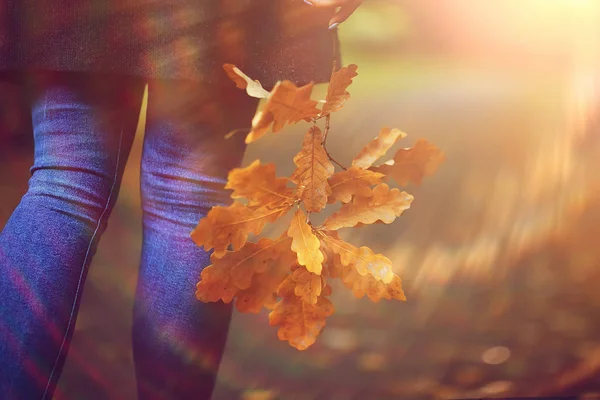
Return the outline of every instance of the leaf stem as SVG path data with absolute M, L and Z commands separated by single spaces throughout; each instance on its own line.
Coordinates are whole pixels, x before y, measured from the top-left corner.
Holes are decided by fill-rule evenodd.
M 333 158 L 330 154 L 326 147 L 326 142 L 327 138 L 330 128 L 330 114 L 327 114 L 325 118 L 325 125 L 323 135 L 322 145 L 329 160 L 333 162 L 343 169 L 343 170 L 347 170 L 347 168 Z

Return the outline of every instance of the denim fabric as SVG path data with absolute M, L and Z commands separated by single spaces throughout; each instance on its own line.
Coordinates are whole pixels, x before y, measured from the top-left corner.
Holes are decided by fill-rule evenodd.
M 67 74 L 45 74 L 29 80 L 35 152 L 29 188 L 0 234 L 0 395 L 2 399 L 50 399 L 56 387 L 73 332 L 87 271 L 118 195 L 121 179 L 135 133 L 145 83 L 131 79 Z M 191 242 L 190 232 L 212 206 L 231 202 L 224 187 L 228 170 L 240 164 L 245 149 L 241 135 L 228 140 L 222 138 L 230 129 L 247 126 L 258 103 L 236 91 L 196 87 L 188 83 L 149 82 L 149 100 L 142 163 L 143 249 L 134 309 L 133 346 L 139 399 L 210 399 L 229 326 L 231 306 L 220 303 L 204 304 L 195 299 L 194 290 L 202 268 L 209 264 L 209 254 Z

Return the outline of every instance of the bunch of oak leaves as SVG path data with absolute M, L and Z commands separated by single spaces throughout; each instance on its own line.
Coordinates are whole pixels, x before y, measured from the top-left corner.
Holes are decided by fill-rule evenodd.
M 259 313 L 263 307 L 270 309 L 269 320 L 271 326 L 278 326 L 278 338 L 303 351 L 313 344 L 335 309 L 328 298 L 332 292 L 330 280 L 338 277 L 359 299 L 366 295 L 375 303 L 383 298 L 405 300 L 400 277 L 394 274 L 391 261 L 383 255 L 374 253 L 368 246 L 358 247 L 340 239 L 337 230 L 376 223 L 390 224 L 411 206 L 413 196 L 396 188 L 391 188 L 383 181 L 392 177 L 401 187 L 411 182 L 420 184 L 424 177 L 433 173 L 444 159 L 443 153 L 433 145 L 421 139 L 411 148 L 400 149 L 389 162 L 373 165 L 405 134 L 397 129 L 382 128 L 377 137 L 364 146 L 347 169 L 332 159 L 325 146 L 331 114 L 341 109 L 350 94 L 346 90 L 357 73 L 357 66 L 353 64 L 332 73 L 325 101 L 311 101 L 312 83 L 298 88 L 292 81 L 279 81 L 269 93 L 232 64 L 225 64 L 224 69 L 237 86 L 251 96 L 266 99 L 264 106 L 258 110 L 252 121 L 252 127 L 246 138 L 246 143 L 254 142 L 269 132 L 278 133 L 285 125 L 305 121 L 311 124 L 305 135 L 300 152 L 292 159 L 297 168 L 290 177 L 277 177 L 274 163 L 262 164 L 258 159 L 245 168 L 237 168 L 230 171 L 226 188 L 232 190 L 231 198 L 236 199 L 229 207 L 214 206 L 190 234 L 197 245 L 213 251 L 210 265 L 202 271 L 195 296 L 202 302 L 234 301 L 239 312 Z M 288 229 L 278 239 L 262 238 L 255 243 L 248 241 L 249 234 L 259 235 L 267 223 L 272 223 L 290 212 L 295 212 Z M 337 202 L 342 202 L 341 208 L 318 226 L 311 225 L 310 216 Z M 334 163 L 342 169 L 336 173 Z

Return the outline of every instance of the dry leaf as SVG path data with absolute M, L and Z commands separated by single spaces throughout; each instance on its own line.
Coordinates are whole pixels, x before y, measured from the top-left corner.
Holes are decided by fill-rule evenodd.
M 353 64 L 341 68 L 332 74 L 328 88 L 326 99 L 326 102 L 322 109 L 321 115 L 327 115 L 337 111 L 342 108 L 344 104 L 349 98 L 351 94 L 345 89 L 352 83 L 352 79 L 357 76 L 357 65 Z
M 322 242 L 322 251 L 325 255 L 325 259 L 323 265 L 323 276 L 330 278 L 340 278 L 344 285 L 353 291 L 355 298 L 361 298 L 367 295 L 371 301 L 377 302 L 383 299 L 395 299 L 405 301 L 406 298 L 402 289 L 402 282 L 399 276 L 393 274 L 392 280 L 388 283 L 378 280 L 371 273 L 363 275 L 359 274 L 354 265 L 350 264 L 346 266 L 342 263 L 340 255 L 335 253 L 325 242 Z M 337 240 L 341 240 L 336 231 L 330 231 L 325 233 Z
M 338 212 L 326 219 L 323 225 L 326 230 L 336 230 L 345 227 L 353 227 L 360 223 L 365 224 L 370 224 L 380 221 L 387 224 L 391 223 L 407 209 L 409 208 L 414 197 L 406 192 L 402 192 L 395 188 L 390 190 L 389 186 L 382 183 L 377 186 L 373 189 L 370 197 L 355 197 L 351 203 L 344 204 Z
M 276 293 L 280 285 L 290 274 L 292 267 L 296 265 L 296 254 L 291 249 L 291 239 L 287 238 L 274 248 L 272 253 L 275 257 L 263 258 L 263 266 L 264 272 L 253 274 L 251 286 L 246 289 L 239 291 L 236 296 L 236 308 L 241 312 L 259 313 L 263 307 L 272 309 L 277 301 Z
M 323 296 L 318 297 L 316 304 L 307 303 L 294 293 L 295 289 L 294 283 L 291 279 L 281 284 L 278 294 L 283 299 L 279 301 L 269 315 L 269 322 L 271 326 L 278 326 L 278 339 L 288 341 L 290 345 L 300 350 L 304 350 L 313 344 L 324 326 L 327 317 L 333 314 L 334 308 L 332 304 L 325 296 L 329 294 L 331 289 L 322 291 Z
M 322 290 L 325 285 L 325 282 L 322 276 L 310 272 L 304 267 L 297 267 L 289 278 L 294 282 L 295 286 L 294 291 L 295 295 L 300 297 L 307 303 L 316 304 L 318 298 L 321 294 Z
M 344 267 L 341 272 L 341 279 L 345 286 L 352 290 L 355 298 L 363 298 L 366 294 L 371 301 L 376 302 L 385 299 L 389 300 L 394 299 L 406 301 L 405 295 L 402 289 L 402 282 L 399 276 L 394 273 L 391 282 L 385 283 L 376 279 L 370 274 L 364 275 L 360 275 L 356 269 L 351 267 Z
M 245 89 L 248 95 L 252 97 L 259 98 L 266 98 L 269 96 L 269 92 L 264 89 L 258 80 L 253 80 L 246 75 L 233 64 L 224 64 L 223 67 L 227 74 L 230 79 L 235 83 L 237 87 L 241 89 Z
M 282 216 L 286 214 L 290 207 L 286 204 L 274 209 L 264 207 L 253 209 L 249 208 L 238 202 L 234 202 L 231 206 L 227 207 L 219 206 L 213 207 L 205 217 L 199 221 L 198 226 L 191 232 L 191 237 L 198 246 L 202 246 L 207 250 L 214 249 L 214 257 L 222 257 L 226 252 L 230 244 L 234 250 L 239 250 L 246 242 L 250 233 L 258 235 L 267 223 L 273 222 Z
M 358 196 L 367 197 L 371 195 L 372 190 L 372 186 L 379 184 L 384 176 L 383 174 L 368 170 L 364 170 L 353 166 L 348 169 L 336 173 L 330 177 L 328 181 L 331 189 L 331 194 L 327 202 L 332 203 L 339 201 L 346 203 L 350 202 L 353 196 Z
M 360 275 L 363 276 L 370 274 L 376 279 L 388 284 L 393 278 L 392 264 L 390 260 L 381 254 L 376 254 L 369 248 L 365 246 L 358 248 L 351 244 L 324 231 L 320 231 L 319 234 L 325 245 L 334 253 L 339 254 L 342 265 L 346 266 L 353 266 Z
M 323 138 L 321 130 L 316 126 L 312 126 L 305 135 L 301 151 L 294 157 L 293 161 L 297 167 L 290 179 L 297 184 L 297 195 L 302 201 L 307 210 L 313 212 L 319 212 L 326 206 L 331 190 L 329 186 L 328 179 L 334 172 L 334 166 L 329 160 L 322 143 Z
M 278 133 L 287 123 L 295 123 L 300 121 L 318 116 L 319 110 L 316 106 L 317 102 L 310 99 L 313 86 L 312 82 L 300 88 L 290 81 L 283 81 L 277 83 L 271 92 L 263 109 L 257 112 L 252 121 L 252 129 L 246 138 L 245 142 L 249 144 L 259 139 L 267 133 L 272 126 L 272 133 Z
M 290 242 L 289 238 L 283 237 L 275 241 L 267 238 L 262 238 L 256 243 L 249 242 L 237 251 L 229 251 L 221 258 L 211 256 L 211 265 L 203 269 L 200 281 L 197 285 L 196 297 L 200 300 L 207 302 L 215 302 L 219 300 L 229 303 L 238 292 L 250 288 L 255 274 L 265 274 L 273 265 L 270 260 L 279 261 L 280 257 L 286 260 L 285 251 L 289 251 Z M 290 265 L 288 264 L 288 273 Z
M 389 149 L 395 144 L 397 140 L 406 137 L 405 133 L 397 129 L 391 129 L 387 127 L 383 127 L 377 137 L 367 144 L 352 161 L 352 166 L 364 169 L 371 167 L 375 161 L 386 154 Z
M 256 160 L 246 168 L 236 168 L 230 171 L 227 184 L 224 188 L 233 190 L 231 198 L 247 198 L 249 206 L 264 206 L 270 208 L 276 208 L 286 203 L 291 203 L 294 201 L 292 189 L 287 187 L 287 179 L 276 177 L 275 170 L 275 166 L 273 163 L 265 164 L 261 164 L 259 160 Z
M 293 158 L 296 168 L 290 178 L 276 177 L 274 164 L 261 164 L 258 159 L 245 168 L 236 168 L 230 171 L 226 188 L 232 190 L 231 198 L 242 201 L 228 207 L 216 206 L 198 224 L 191 235 L 196 244 L 208 250 L 213 249 L 210 266 L 203 270 L 196 294 L 200 301 L 235 301 L 238 311 L 257 313 L 264 308 L 270 309 L 269 324 L 278 327 L 278 338 L 303 351 L 314 343 L 334 309 L 328 298 L 332 291 L 328 280 L 338 278 L 359 298 L 366 296 L 375 302 L 385 299 L 405 300 L 400 277 L 393 273 L 391 260 L 365 246 L 357 247 L 338 237 L 337 229 L 380 223 L 389 224 L 410 207 L 413 196 L 382 183 L 389 175 L 402 185 L 411 182 L 420 184 L 423 178 L 433 173 L 444 159 L 443 152 L 426 141 L 418 140 L 413 148 L 399 150 L 392 160 L 379 166 L 372 165 L 406 135 L 397 129 L 382 128 L 377 137 L 370 141 L 353 160 L 350 168 L 337 173 L 323 144 L 323 134 L 315 123 L 324 116 L 329 129 L 329 115 L 341 109 L 350 96 L 347 89 L 356 75 L 357 65 L 349 65 L 332 74 L 326 99 L 321 110 L 317 108 L 318 102 L 311 100 L 312 84 L 298 87 L 289 81 L 279 81 L 270 93 L 232 64 L 225 64 L 223 68 L 239 88 L 245 89 L 250 96 L 268 99 L 264 107 L 255 114 L 245 143 L 251 143 L 271 131 L 277 133 L 286 125 L 306 120 L 314 122 L 304 137 L 301 150 Z M 294 204 L 298 206 L 286 232 L 277 240 L 261 239 L 256 243 L 247 242 L 249 234 L 260 234 L 265 225 L 285 215 Z M 330 203 L 343 202 L 339 211 L 327 218 L 321 228 L 314 228 L 308 219 L 312 213 L 319 213 Z M 288 180 L 296 185 L 295 189 L 287 188 Z M 300 209 L 301 205 L 308 212 L 308 216 Z
M 433 174 L 445 159 L 443 152 L 434 145 L 423 139 L 419 139 L 412 148 L 398 150 L 393 159 L 378 167 L 373 168 L 374 171 L 383 173 L 392 177 L 399 185 L 404 186 L 411 182 L 420 185 L 424 178 Z
M 311 226 L 307 224 L 305 215 L 299 208 L 293 217 L 287 233 L 293 240 L 290 248 L 297 254 L 299 264 L 306 267 L 307 270 L 320 276 L 322 268 L 323 256 L 320 250 L 320 241 L 313 232 Z
M 321 250 L 324 256 L 322 276 L 327 279 L 330 278 L 340 278 L 343 271 L 346 267 L 342 264 L 340 255 L 332 251 L 332 250 L 324 240 L 321 240 Z M 335 239 L 340 240 L 339 236 L 337 231 L 327 231 L 326 234 L 331 237 Z M 318 236 L 322 239 L 322 235 Z

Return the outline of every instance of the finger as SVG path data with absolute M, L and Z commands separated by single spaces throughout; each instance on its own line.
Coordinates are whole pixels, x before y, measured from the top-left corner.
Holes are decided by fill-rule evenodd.
M 348 0 L 304 0 L 304 3 L 317 7 L 340 7 L 348 3 Z
M 348 5 L 342 6 L 340 10 L 333 16 L 329 22 L 329 29 L 334 29 L 341 23 L 347 20 L 361 4 L 363 1 L 351 1 Z

